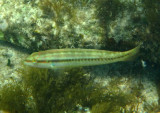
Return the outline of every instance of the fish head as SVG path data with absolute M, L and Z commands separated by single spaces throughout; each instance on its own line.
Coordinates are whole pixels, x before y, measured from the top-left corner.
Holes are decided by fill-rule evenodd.
M 24 65 L 31 66 L 32 67 L 45 68 L 53 68 L 54 67 L 54 63 L 50 62 L 49 64 L 47 61 L 43 60 L 38 60 L 41 59 L 41 53 L 40 52 L 36 52 L 34 53 L 33 53 L 24 60 Z
M 36 67 L 37 61 L 36 62 L 37 56 L 37 54 L 36 56 L 34 52 L 33 54 L 32 54 L 29 56 L 24 60 L 24 64 L 28 66 Z

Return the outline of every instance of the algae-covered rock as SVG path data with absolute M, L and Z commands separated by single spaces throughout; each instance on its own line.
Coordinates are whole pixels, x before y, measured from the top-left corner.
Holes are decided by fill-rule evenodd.
M 155 85 L 154 83 L 145 78 L 141 81 L 139 78 L 133 77 L 134 75 L 115 76 L 104 73 L 105 75 L 104 77 L 102 73 L 96 73 L 96 77 L 92 72 L 92 74 L 87 72 L 82 68 L 76 68 L 68 70 L 64 70 L 59 72 L 52 70 L 33 68 L 29 68 L 25 67 L 17 72 L 22 75 L 22 81 L 16 82 L 12 82 L 2 86 L 0 90 L 0 105 L 1 105 L 0 109 L 12 112 L 16 112 L 21 113 L 21 112 L 38 113 L 47 113 L 72 112 L 70 113 L 77 112 L 81 112 L 102 113 L 111 112 L 115 113 L 124 112 L 138 112 L 136 113 L 151 111 L 156 111 L 158 104 L 158 97 Z M 12 105 L 12 107 L 8 106 Z
M 101 39 L 104 34 L 103 28 L 99 25 L 99 21 L 96 15 L 96 9 L 95 5 L 91 2 L 87 1 L 72 1 L 59 0 L 61 1 L 53 0 L 40 0 L 30 2 L 30 1 L 26 2 L 18 1 L 11 1 L 7 2 L 6 0 L 1 4 L 2 9 L 0 12 L 2 16 L 1 20 L 7 20 L 8 26 L 9 26 L 5 31 L 5 40 L 14 44 L 22 46 L 26 48 L 31 48 L 34 50 L 53 48 L 72 47 L 72 48 L 79 47 L 93 47 L 93 44 L 100 48 L 101 43 Z M 10 9 L 7 8 L 10 7 Z
M 148 57 L 142 57 L 143 60 L 145 60 L 156 63 L 159 63 L 159 48 L 158 50 L 159 42 L 159 12 L 158 14 L 159 8 L 159 1 L 153 1 L 145 0 L 147 1 L 132 0 L 128 1 L 120 0 L 93 0 L 89 1 L 85 0 L 80 1 L 78 0 L 45 0 L 23 1 L 19 1 L 1 0 L 0 5 L 1 8 L 0 13 L 0 30 L 3 31 L 3 36 L 1 32 L 1 39 L 20 46 L 36 51 L 53 48 L 95 48 L 99 49 L 102 48 L 106 49 L 110 48 L 113 49 L 114 47 L 121 48 L 118 46 L 126 45 L 133 42 L 140 43 L 145 43 L 142 47 L 144 51 L 143 54 L 147 54 Z M 120 42 L 124 42 L 120 45 L 119 44 Z M 113 40 L 112 42 L 109 40 Z
M 83 0 L 85 1 L 72 0 L 68 1 L 62 0 L 57 1 L 57 0 L 38 0 L 36 1 L 29 2 L 11 1 L 10 2 L 4 1 L 1 5 L 2 9 L 0 13 L 2 14 L 0 20 L 3 21 L 5 20 L 8 26 L 5 30 L 5 39 L 10 42 L 27 48 L 31 48 L 35 50 L 53 48 L 78 48 L 76 47 L 82 48 L 86 47 L 87 48 L 100 48 L 105 46 L 104 40 L 108 38 L 114 38 L 115 41 L 119 41 L 121 40 L 125 41 L 127 40 L 131 41 L 133 37 L 134 31 L 139 27 L 140 21 L 135 25 L 134 21 L 136 14 L 141 13 L 139 6 L 140 2 L 137 2 L 138 6 L 134 7 L 134 2 L 127 2 L 115 0 L 104 0 L 100 1 L 96 0 L 90 1 Z M 9 6 L 11 10 L 7 10 Z M 131 9 L 134 8 L 135 10 Z
M 19 85 L 21 84 L 14 83 L 10 83 L 5 85 L 0 89 L 0 109 L 2 110 L 9 111 L 11 113 L 24 113 L 28 110 L 26 110 L 26 105 L 25 107 L 27 100 L 28 93 L 27 91 L 23 91 L 25 90 L 21 88 L 23 87 Z
M 152 65 L 157 64 L 159 64 L 160 62 L 160 47 L 159 49 L 160 43 L 160 31 L 159 33 L 160 25 L 160 15 L 159 11 L 160 9 L 160 5 L 157 4 L 160 4 L 160 1 L 155 1 L 157 0 L 152 1 L 148 0 L 143 0 L 142 3 L 143 1 L 144 10 L 142 10 L 146 13 L 144 13 L 146 18 L 145 19 L 145 23 L 147 30 L 146 28 L 146 33 L 143 34 L 144 45 L 143 50 L 143 56 L 147 56 L 143 58 L 144 60 L 149 61 Z

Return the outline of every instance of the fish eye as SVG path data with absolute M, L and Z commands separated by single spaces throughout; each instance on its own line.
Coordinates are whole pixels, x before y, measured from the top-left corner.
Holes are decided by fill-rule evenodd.
M 32 60 L 32 63 L 36 63 L 36 61 L 34 57 Z

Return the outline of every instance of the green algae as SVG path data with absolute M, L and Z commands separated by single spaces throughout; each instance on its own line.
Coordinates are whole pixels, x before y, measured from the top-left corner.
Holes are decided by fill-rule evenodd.
M 98 16 L 100 20 L 101 24 L 104 28 L 106 28 L 106 24 L 107 26 L 109 22 L 115 20 L 117 15 L 121 12 L 124 11 L 124 10 L 126 6 L 118 0 L 103 0 L 99 1 L 97 0 L 98 10 L 97 8 L 98 12 L 97 10 L 98 14 Z
M 159 64 L 160 62 L 160 53 L 159 55 L 160 51 L 159 47 L 160 45 L 160 31 L 159 33 L 160 25 L 160 12 L 159 14 L 160 9 L 160 5 L 157 4 L 160 4 L 160 1 L 152 0 L 153 1 L 147 0 L 142 0 L 143 6 L 144 9 L 142 10 L 146 13 L 144 13 L 145 17 L 143 20 L 144 27 L 145 25 L 146 27 L 146 31 L 147 32 L 143 33 L 143 39 L 145 43 L 143 52 L 143 56 L 148 56 L 143 58 L 143 59 L 152 63 L 153 64 Z
M 68 112 L 77 112 L 77 105 L 80 105 L 84 107 L 88 107 L 93 113 L 101 113 L 112 112 L 117 113 L 125 109 L 125 106 L 130 105 L 134 110 L 135 106 L 136 101 L 137 103 L 136 96 L 140 90 L 133 90 L 136 92 L 132 94 L 126 94 L 118 91 L 118 86 L 119 78 L 111 80 L 110 85 L 106 86 L 107 87 L 102 87 L 100 83 L 95 83 L 94 78 L 90 76 L 85 72 L 83 68 L 77 68 L 61 71 L 63 70 L 58 70 L 61 72 L 57 72 L 53 70 L 34 68 L 26 67 L 18 72 L 22 75 L 23 83 L 14 84 L 9 87 L 7 87 L 11 85 L 4 86 L 0 92 L 0 109 L 2 109 L 15 113 L 15 112 L 20 113 L 24 112 L 31 113 L 61 113 L 65 111 Z
M 0 40 L 4 40 L 4 34 L 0 29 Z
M 47 70 L 31 69 L 33 71 L 28 71 L 24 77 L 25 82 L 26 86 L 30 87 L 32 91 L 32 94 L 34 98 L 36 106 L 35 113 L 50 113 L 54 112 L 55 113 L 67 111 L 72 110 L 76 105 L 76 103 L 81 103 L 82 99 L 86 96 L 88 92 L 85 88 L 87 86 L 88 82 L 85 81 L 85 77 L 83 76 L 84 72 L 81 69 L 69 71 L 71 72 L 66 75 L 53 75 L 54 72 L 51 71 L 51 72 Z
M 8 112 L 15 113 L 24 113 L 26 112 L 26 108 L 25 104 L 26 105 L 28 93 L 27 90 L 22 89 L 22 85 L 21 87 L 20 84 L 14 83 L 15 84 L 9 83 L 5 85 L 4 85 L 0 91 L 0 109 L 3 110 L 10 111 Z

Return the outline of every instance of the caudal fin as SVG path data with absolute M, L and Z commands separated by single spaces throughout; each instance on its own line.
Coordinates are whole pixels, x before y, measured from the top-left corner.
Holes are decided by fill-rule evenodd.
M 135 59 L 139 56 L 140 48 L 141 44 L 136 47 L 128 51 L 124 52 L 125 56 L 126 55 L 123 59 L 123 61 L 131 61 Z

